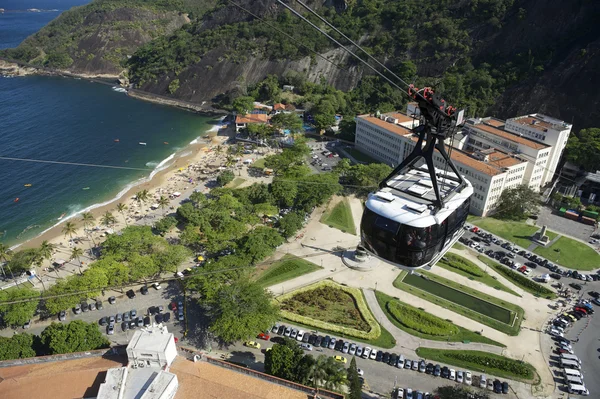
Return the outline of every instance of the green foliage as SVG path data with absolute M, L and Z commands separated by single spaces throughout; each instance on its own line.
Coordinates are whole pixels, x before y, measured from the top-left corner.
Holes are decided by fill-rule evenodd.
M 19 334 L 15 334 L 9 338 L 5 337 L 0 337 L 0 360 L 11 360 L 15 359 L 35 357 L 36 353 L 33 347 L 33 342 L 34 336 L 26 333 Z
M 301 119 L 297 114 L 293 113 L 280 113 L 275 115 L 271 118 L 270 122 L 275 128 L 280 129 L 288 129 L 292 132 L 296 133 L 302 131 L 303 123 Z
M 274 229 L 263 226 L 259 226 L 247 234 L 241 241 L 240 247 L 246 255 L 251 263 L 253 264 L 271 255 L 279 245 L 283 244 L 284 240 L 282 236 Z
M 168 87 L 168 90 L 170 94 L 175 94 L 177 90 L 178 90 L 180 86 L 180 82 L 179 79 L 175 79 L 171 81 Z
M 279 228 L 281 233 L 285 238 L 289 238 L 293 236 L 302 228 L 304 221 L 304 217 L 302 213 L 297 211 L 293 211 L 295 212 L 290 212 L 282 217 L 279 221 Z
M 218 185 L 222 187 L 233 181 L 235 177 L 234 173 L 230 170 L 226 170 L 219 174 L 219 175 L 216 180 Z
M 447 253 L 439 262 L 442 263 L 452 268 L 455 268 L 475 277 L 483 277 L 486 273 L 473 263 L 466 259 L 460 256 L 451 253 Z
M 459 386 L 455 385 L 449 385 L 436 388 L 435 393 L 440 397 L 446 399 L 462 399 L 470 397 L 473 393 L 472 389 L 468 387 Z M 489 394 L 481 390 L 477 394 L 477 399 L 490 399 Z
M 209 328 L 212 333 L 223 342 L 230 343 L 255 337 L 258 332 L 267 330 L 279 319 L 279 310 L 276 305 L 272 303 L 272 296 L 259 285 L 246 279 L 238 279 L 227 285 L 223 285 L 207 303 L 208 313 L 211 319 Z
M 296 381 L 298 367 L 304 356 L 304 354 L 302 350 L 294 340 L 284 337 L 284 344 L 276 344 L 272 346 L 272 349 L 265 354 L 265 372 L 271 375 L 284 379 L 292 381 Z
M 516 187 L 504 190 L 500 196 L 497 207 L 497 217 L 501 219 L 516 220 L 522 220 L 532 214 L 537 213 L 540 201 L 539 199 L 539 195 L 526 184 L 523 184 Z
M 299 258 L 293 255 L 286 254 L 282 259 L 272 265 L 260 275 L 256 282 L 264 287 L 268 287 L 317 270 L 322 268 L 306 260 Z
M 48 54 L 45 64 L 46 67 L 57 69 L 64 69 L 69 67 L 73 63 L 73 59 L 65 52 L 58 52 L 56 53 L 52 53 Z
M 586 171 L 593 172 L 600 170 L 600 158 L 598 155 L 600 152 L 600 128 L 590 128 L 580 130 L 578 134 L 571 133 L 566 148 L 566 156 L 569 161 L 581 167 Z
M 22 273 L 30 270 L 35 260 L 38 251 L 34 248 L 26 249 L 13 253 L 7 264 L 6 271 L 10 273 L 11 271 L 16 277 Z
M 417 349 L 417 355 L 427 359 L 474 370 L 480 370 L 497 376 L 517 379 L 518 380 L 532 380 L 535 374 L 535 369 L 528 363 L 485 352 L 460 350 L 449 350 L 426 348 L 421 347 Z
M 36 299 L 30 301 L 19 303 L 3 305 L 0 305 L 0 314 L 2 314 L 2 319 L 5 324 L 11 326 L 23 326 L 28 320 L 32 319 L 37 309 L 39 302 L 39 292 L 29 288 L 18 288 L 4 291 L 0 291 L 0 301 L 15 301 L 29 299 Z
M 162 235 L 172 230 L 177 224 L 177 220 L 175 217 L 171 216 L 166 216 L 154 224 L 154 228 Z
M 428 335 L 447 336 L 455 334 L 459 332 L 457 327 L 451 323 L 409 305 L 403 304 L 398 301 L 392 301 L 387 303 L 387 308 L 390 314 L 400 323 L 411 329 L 415 330 Z
M 345 199 L 343 199 L 330 210 L 324 213 L 321 219 L 321 222 L 331 227 L 341 230 L 342 232 L 355 235 L 356 233 L 356 228 L 354 222 L 351 208 L 349 202 Z
M 557 298 L 555 292 L 532 280 L 523 275 L 508 268 L 481 255 L 477 257 L 483 262 L 489 265 L 513 283 L 528 292 L 535 295 L 542 296 L 549 299 Z
M 348 399 L 362 399 L 362 384 L 360 381 L 357 369 L 356 360 L 354 356 L 353 356 L 348 369 L 348 377 L 347 377 L 349 385 L 349 394 Z
M 239 114 L 246 114 L 253 110 L 254 106 L 254 98 L 249 96 L 240 96 L 234 100 L 232 106 L 233 106 L 233 110 L 237 112 Z
M 109 347 L 109 341 L 102 334 L 95 323 L 88 323 L 77 320 L 66 324 L 58 323 L 52 323 L 42 331 L 40 336 L 41 340 L 41 344 L 45 352 L 50 355 L 87 351 Z

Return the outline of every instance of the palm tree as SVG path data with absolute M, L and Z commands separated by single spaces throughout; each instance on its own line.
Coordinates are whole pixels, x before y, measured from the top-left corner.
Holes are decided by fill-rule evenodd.
M 50 260 L 52 257 L 56 249 L 56 245 L 48 242 L 49 241 L 45 240 L 39 246 L 34 262 L 39 269 L 45 260 Z M 45 292 L 45 286 L 42 279 L 38 274 L 38 278 L 42 284 Z M 58 272 L 56 268 L 55 269 L 56 273 L 59 278 Z
M 11 275 L 11 276 L 15 282 L 15 284 L 17 284 L 16 280 L 13 275 L 9 265 L 8 264 L 9 260 L 12 258 L 13 252 L 8 246 L 2 243 L 0 243 L 0 262 L 1 260 L 5 264 L 9 271 Z M 4 265 L 0 265 L 2 266 L 2 272 L 4 276 L 6 276 L 4 270 Z
M 70 259 L 71 260 L 77 259 L 79 263 L 79 269 L 81 275 L 82 273 L 82 264 L 80 258 L 83 254 L 83 250 L 81 248 L 77 247 L 76 247 L 72 249 Z
M 122 203 L 118 203 L 116 208 L 119 213 L 123 216 L 126 226 L 128 226 L 127 220 L 124 214 L 124 212 L 128 209 L 127 205 Z
M 163 216 L 165 216 L 165 208 L 170 205 L 169 199 L 164 196 L 161 195 L 157 203 L 159 206 L 163 211 Z
M 70 240 L 71 242 L 72 240 L 72 235 L 77 232 L 76 231 L 77 229 L 75 223 L 71 222 L 72 221 L 67 221 L 64 225 L 62 229 L 62 233 L 66 236 L 64 237 L 69 236 Z
M 96 245 L 91 234 L 91 232 L 89 229 L 95 222 L 95 218 L 91 212 L 86 212 L 82 213 L 81 218 L 84 228 L 84 230 L 89 239 L 91 239 L 95 247 Z
M 112 213 L 108 211 L 107 210 L 103 216 L 102 215 L 101 222 L 103 226 L 109 227 L 115 224 L 116 223 L 116 219 Z
M 140 209 L 142 209 L 142 204 L 147 202 L 149 198 L 148 191 L 144 189 L 145 190 L 140 191 L 136 193 L 136 200 L 140 206 Z

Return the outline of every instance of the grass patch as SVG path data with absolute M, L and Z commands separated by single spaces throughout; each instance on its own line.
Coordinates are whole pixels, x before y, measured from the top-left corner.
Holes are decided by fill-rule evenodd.
M 354 148 L 347 148 L 343 150 L 345 151 L 351 155 L 354 159 L 360 162 L 369 163 L 379 163 L 381 162 L 364 153 Z
M 240 177 L 236 177 L 235 179 L 228 184 L 227 185 L 226 187 L 229 188 L 236 188 L 238 187 L 246 181 L 246 180 Z
M 485 263 L 519 287 L 535 296 L 542 297 L 549 299 L 553 299 L 557 297 L 555 292 L 532 280 L 523 275 L 522 274 L 500 264 L 482 255 L 478 255 L 478 259 Z
M 309 291 L 299 292 L 291 297 L 284 300 L 280 303 L 281 309 L 296 314 L 314 319 L 348 328 L 353 328 L 358 330 L 367 332 L 370 328 L 369 323 L 364 319 L 351 294 L 335 287 L 329 286 L 322 286 Z
M 332 227 L 340 230 L 345 233 L 356 235 L 356 230 L 350 205 L 348 201 L 345 198 L 337 204 L 332 210 L 328 209 L 323 215 L 320 222 Z
M 402 272 L 392 284 L 397 288 L 412 294 L 474 320 L 509 335 L 518 335 L 524 312 L 520 307 L 441 277 L 431 273 L 421 272 L 427 279 L 413 275 L 406 282 L 407 272 Z M 440 296 L 442 289 L 446 297 Z M 492 311 L 496 318 L 491 317 Z M 460 299 L 460 303 L 454 302 Z
M 503 238 L 521 247 L 526 249 L 534 242 L 529 239 L 540 229 L 540 227 L 529 225 L 523 222 L 513 221 L 505 221 L 489 217 L 484 218 L 476 217 L 470 215 L 468 221 L 495 235 Z M 547 234 L 550 240 L 556 237 L 557 233 L 547 230 Z
M 272 264 L 271 266 L 258 276 L 256 282 L 262 286 L 267 287 L 313 272 L 322 268 L 313 263 L 289 254 L 285 254 L 279 261 Z
M 436 265 L 450 271 L 461 275 L 470 279 L 471 280 L 480 282 L 491 287 L 520 297 L 520 295 L 497 281 L 495 277 L 491 276 L 471 261 L 460 256 L 450 253 L 446 253 Z
M 453 246 L 454 249 L 461 250 L 465 250 L 468 248 L 462 244 L 458 242 L 456 242 Z
M 558 263 L 568 268 L 578 270 L 582 270 L 586 271 L 596 269 L 600 263 L 600 255 L 592 248 L 581 242 L 562 236 L 554 243 L 548 247 L 537 247 L 534 252 L 555 263 Z
M 479 333 L 470 331 L 422 310 L 401 302 L 396 298 L 389 296 L 382 292 L 376 291 L 375 293 L 379 304 L 389 320 L 398 328 L 410 334 L 421 338 L 439 341 L 454 342 L 461 342 L 468 341 L 489 344 L 501 347 L 506 347 L 504 345 L 479 334 Z M 430 334 L 423 332 L 422 324 L 442 325 L 446 322 L 449 327 L 446 334 Z M 406 319 L 403 313 L 399 316 L 390 312 L 389 304 L 398 303 L 406 310 Z M 417 328 L 411 327 L 411 320 L 405 320 L 412 314 L 412 320 L 418 321 Z
M 250 166 L 251 168 L 264 169 L 265 167 L 265 158 L 261 158 L 257 160 Z
M 467 369 L 477 372 L 487 373 L 496 376 L 517 380 L 531 382 L 536 376 L 536 370 L 531 364 L 521 361 L 512 359 L 499 355 L 478 351 L 450 350 L 427 348 L 422 347 L 417 349 L 417 355 L 427 361 L 432 360 Z

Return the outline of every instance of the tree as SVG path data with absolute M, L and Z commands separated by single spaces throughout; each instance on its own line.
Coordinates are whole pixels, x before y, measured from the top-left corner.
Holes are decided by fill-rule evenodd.
M 77 320 L 66 324 L 58 323 L 53 323 L 41 332 L 40 338 L 42 346 L 45 352 L 50 355 L 87 351 L 109 347 L 109 342 L 102 334 L 95 323 L 87 323 Z
M 302 228 L 304 221 L 304 217 L 299 211 L 295 211 L 287 214 L 282 217 L 279 221 L 279 228 L 282 234 L 285 238 L 289 238 L 293 236 L 296 232 Z
M 221 187 L 226 185 L 232 181 L 233 181 L 235 177 L 233 172 L 229 170 L 225 170 L 218 176 L 216 180 L 218 185 Z
M 247 114 L 254 109 L 254 98 L 249 96 L 240 96 L 233 101 L 232 105 L 233 109 L 237 114 L 241 114 L 243 115 Z
M 277 204 L 281 207 L 289 207 L 293 206 L 297 193 L 298 187 L 296 182 L 287 180 L 283 180 L 275 178 L 271 186 L 271 192 Z
M 40 245 L 38 252 L 39 256 L 44 260 L 50 260 L 52 257 L 56 249 L 56 244 L 49 243 L 46 239 Z
M 72 235 L 76 232 L 76 224 L 70 221 L 66 221 L 62 229 L 62 232 L 66 238 L 68 235 L 71 242 L 72 239 Z
M 128 210 L 128 206 L 126 204 L 122 203 L 118 203 L 116 208 L 119 213 L 121 214 L 125 222 L 126 226 L 128 226 L 128 224 L 127 219 L 125 215 L 125 211 Z
M 140 191 L 135 194 L 135 199 L 140 207 L 140 209 L 143 209 L 143 204 L 145 204 L 149 199 L 149 194 L 147 190 L 145 189 Z
M 11 360 L 15 359 L 35 357 L 36 353 L 33 348 L 33 342 L 34 336 L 26 333 L 19 334 L 15 334 L 9 338 L 4 337 L 0 337 L 0 360 Z
M 276 132 L 272 126 L 266 124 L 252 123 L 253 124 L 248 124 L 247 128 L 248 134 L 252 137 L 256 137 L 257 139 L 264 140 L 272 136 Z
M 192 203 L 196 208 L 200 208 L 207 203 L 207 198 L 205 194 L 200 191 L 194 191 L 190 196 L 189 198 Z
M 600 169 L 600 157 L 597 155 L 600 154 L 600 128 L 590 128 L 586 129 L 582 129 L 578 134 L 571 134 L 567 143 L 566 150 L 566 156 L 569 161 L 584 168 L 587 172 L 594 172 Z
M 84 229 L 89 240 L 91 237 L 91 232 L 89 229 L 95 222 L 95 218 L 91 212 L 83 212 L 81 216 L 82 224 L 83 222 Z M 95 247 L 95 243 L 94 241 L 94 245 Z
M 272 295 L 255 282 L 247 279 L 238 279 L 227 285 L 221 286 L 218 292 L 207 302 L 208 312 L 211 318 L 210 331 L 223 342 L 229 343 L 255 337 L 257 331 L 264 331 L 271 327 L 279 318 L 279 309 L 272 301 Z
M 277 101 L 280 94 L 281 90 L 278 78 L 276 75 L 268 75 L 266 79 L 261 82 L 258 88 L 258 101 Z
M 82 263 L 80 259 L 80 257 L 84 254 L 82 249 L 78 247 L 74 247 L 71 252 L 70 259 L 71 260 L 77 259 L 79 268 L 80 274 L 84 274 L 82 272 Z
M 8 263 L 11 258 L 12 258 L 13 252 L 8 246 L 2 243 L 0 243 L 0 267 L 2 268 L 2 272 L 5 277 L 7 277 L 6 276 L 4 268 L 6 266 L 9 271 L 10 274 L 14 281 L 14 276 L 12 272 Z
M 357 369 L 356 360 L 353 355 L 350 365 L 348 369 L 348 375 L 347 377 L 349 385 L 349 389 L 350 393 L 349 394 L 348 399 L 362 399 L 362 385 L 360 381 Z
M 116 219 L 113 214 L 109 211 L 106 211 L 103 215 L 101 219 L 101 224 L 107 227 L 107 228 L 112 226 L 116 223 Z
M 163 211 L 163 215 L 164 217 L 166 207 L 168 207 L 170 203 L 168 198 L 162 195 L 161 195 L 157 203 L 159 206 Z
M 525 219 L 528 215 L 537 213 L 539 206 L 539 194 L 533 190 L 526 184 L 524 184 L 503 191 L 499 199 L 496 211 L 497 216 L 502 219 L 515 220 L 520 220 Z
M 154 228 L 162 235 L 166 234 L 168 232 L 174 228 L 177 224 L 177 220 L 175 217 L 171 216 L 168 216 L 164 217 L 155 223 Z
M 280 129 L 287 129 L 294 133 L 301 132 L 303 128 L 303 122 L 297 114 L 293 113 L 281 113 L 274 115 L 271 119 L 271 123 L 275 128 Z
M 15 326 L 22 326 L 33 317 L 37 309 L 39 302 L 39 292 L 29 288 L 21 288 L 4 291 L 0 291 L 0 301 L 15 301 L 32 299 L 28 301 L 12 304 L 0 305 L 0 311 L 3 320 L 6 325 Z
M 298 367 L 304 356 L 303 352 L 293 340 L 285 337 L 283 344 L 275 344 L 270 351 L 266 352 L 265 357 L 265 372 L 271 375 L 291 381 L 298 381 Z
M 446 386 L 438 387 L 435 391 L 439 396 L 445 399 L 462 399 L 470 397 L 473 394 L 469 388 L 459 386 L 452 385 Z M 484 399 L 489 399 L 489 395 L 487 392 L 478 390 L 477 398 Z
M 248 233 L 242 241 L 241 247 L 245 254 L 249 256 L 251 264 L 253 264 L 263 259 L 272 254 L 277 247 L 283 243 L 283 237 L 274 229 L 264 226 L 259 226 Z

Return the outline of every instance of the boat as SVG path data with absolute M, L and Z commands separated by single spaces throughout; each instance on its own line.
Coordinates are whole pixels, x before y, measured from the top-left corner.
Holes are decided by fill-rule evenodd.
M 82 188 L 82 190 L 88 190 L 91 188 L 89 187 L 86 187 Z
M 30 187 L 33 185 L 31 184 L 25 184 L 24 187 Z
M 166 145 L 170 144 L 169 143 L 165 141 L 166 142 L 162 142 Z
M 18 197 L 17 198 L 16 197 L 14 201 L 15 203 L 19 201 L 20 198 Z
M 144 142 L 139 142 L 139 146 L 140 145 L 146 146 L 148 144 Z
M 60 215 L 61 216 L 57 218 L 57 220 L 61 220 L 66 214 L 67 213 L 63 213 Z
M 120 140 L 119 139 L 115 139 L 114 142 L 120 142 Z
M 121 87 L 115 86 L 111 88 L 113 89 L 111 90 L 115 90 L 113 91 L 121 93 L 126 93 L 127 91 L 126 89 Z

